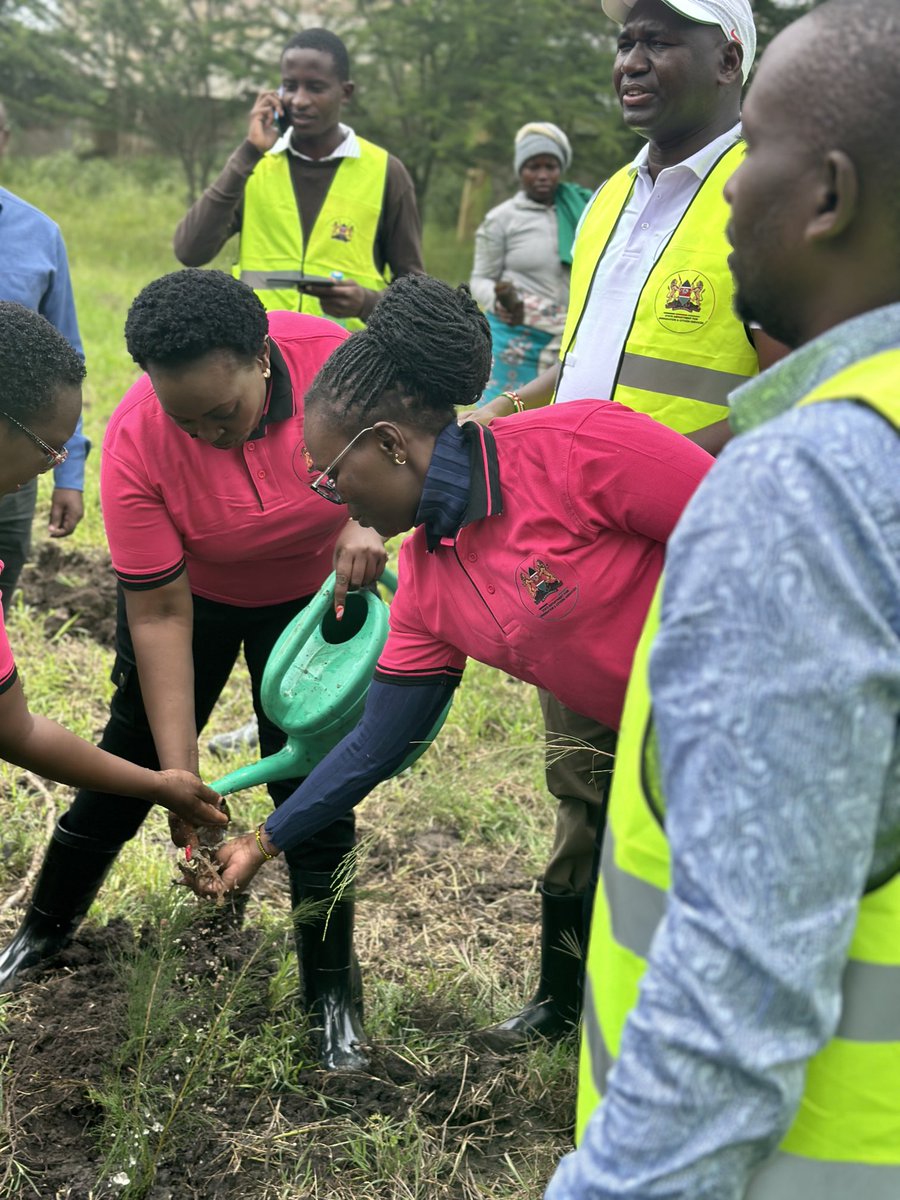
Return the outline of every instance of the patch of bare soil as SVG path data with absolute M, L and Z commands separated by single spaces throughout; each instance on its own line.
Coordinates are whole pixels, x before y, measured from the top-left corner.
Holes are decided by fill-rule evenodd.
M 64 627 L 85 634 L 104 646 L 112 647 L 114 643 L 116 608 L 116 582 L 107 551 L 96 549 L 77 549 L 63 545 L 59 541 L 49 540 L 39 545 L 35 559 L 23 569 L 21 586 L 28 604 L 44 614 L 44 628 L 48 637 L 52 637 Z
M 406 1121 L 413 1113 L 433 1145 L 465 1164 L 458 1181 L 440 1188 L 441 1199 L 472 1197 L 471 1174 L 489 1176 L 518 1153 L 529 1154 L 537 1140 L 555 1139 L 561 1154 L 567 1147 L 573 1108 L 573 1088 L 542 1089 L 525 1080 L 527 1063 L 482 1052 L 471 1038 L 472 1022 L 458 996 L 420 989 L 389 1045 L 372 1045 L 370 1071 L 357 1074 L 331 1074 L 301 1065 L 288 1088 L 246 1089 L 239 1079 L 220 1076 L 215 1093 L 192 1096 L 191 1105 L 209 1116 L 188 1147 L 161 1159 L 143 1200 L 254 1200 L 276 1194 L 269 1189 L 285 1165 L 276 1161 L 279 1140 L 302 1139 L 316 1190 L 298 1189 L 297 1198 L 346 1195 L 347 1145 L 354 1127 L 371 1128 L 372 1122 Z M 0 1038 L 0 1061 L 7 1057 L 6 1124 L 13 1135 L 12 1155 L 29 1169 L 41 1200 L 107 1200 L 122 1195 L 122 1186 L 103 1178 L 99 1137 L 103 1114 L 91 1093 L 102 1085 L 112 1046 L 125 1037 L 127 1002 L 119 963 L 125 954 L 166 934 L 158 929 L 136 932 L 122 919 L 103 929 L 85 926 L 72 946 L 46 967 L 27 973 L 18 989 L 25 1002 Z M 520 976 L 524 960 L 533 956 L 537 910 L 532 881 L 522 879 L 515 860 L 499 863 L 482 847 L 461 847 L 455 835 L 432 830 L 411 838 L 375 843 L 362 870 L 358 945 L 366 976 L 408 983 L 422 970 L 459 960 L 453 955 L 491 956 L 493 970 Z M 249 920 L 242 924 L 225 910 L 210 910 L 181 934 L 191 972 L 174 984 L 189 1005 L 197 976 L 233 975 L 251 960 L 246 1002 L 240 1011 L 238 1032 L 254 1038 L 269 1019 L 266 1000 L 273 955 Z M 416 1032 L 443 1040 L 447 1051 L 426 1064 L 406 1047 Z M 259 880 L 285 891 L 275 871 Z M 312 1048 L 299 1045 L 304 1062 L 312 1062 Z M 384 1197 L 404 1194 L 385 1181 Z

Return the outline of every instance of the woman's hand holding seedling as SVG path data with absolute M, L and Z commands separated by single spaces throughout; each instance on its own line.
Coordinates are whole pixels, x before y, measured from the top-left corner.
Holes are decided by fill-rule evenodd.
M 211 869 L 199 869 L 191 846 L 186 849 L 186 862 L 180 864 L 184 877 L 183 882 L 199 896 L 220 901 L 228 892 L 245 890 L 264 862 L 278 854 L 279 850 L 261 830 L 249 833 L 220 845 L 208 861 Z

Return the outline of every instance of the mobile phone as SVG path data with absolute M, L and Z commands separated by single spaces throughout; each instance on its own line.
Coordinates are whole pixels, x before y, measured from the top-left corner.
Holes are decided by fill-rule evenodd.
M 281 135 L 287 133 L 290 128 L 290 120 L 286 113 L 274 110 L 273 121 L 276 128 Z M 277 91 L 278 96 L 283 102 L 284 88 L 280 86 Z

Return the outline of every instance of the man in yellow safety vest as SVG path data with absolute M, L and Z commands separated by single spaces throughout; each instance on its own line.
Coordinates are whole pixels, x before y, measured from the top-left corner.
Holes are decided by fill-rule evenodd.
M 896 1200 L 900 1192 L 900 393 L 900 147 L 890 135 L 900 103 L 900 5 L 891 0 L 859 0 L 827 0 L 780 35 L 765 54 L 743 111 L 748 154 L 727 186 L 738 312 L 793 348 L 791 356 L 731 395 L 731 419 L 737 434 L 696 494 L 669 545 L 666 576 L 638 649 L 625 708 L 588 958 L 578 1109 L 579 1149 L 563 1161 L 548 1189 L 547 1200 L 858 1200 Z
M 181 220 L 174 235 L 174 253 L 185 266 L 202 266 L 214 258 L 233 234 L 241 235 L 234 274 L 255 290 L 267 309 L 282 309 L 329 317 L 352 329 L 361 329 L 390 279 L 423 270 L 420 219 L 412 180 L 400 159 L 358 135 L 339 118 L 354 92 L 348 53 L 344 41 L 326 29 L 304 30 L 290 39 L 280 57 L 281 86 L 260 92 L 251 112 L 247 137 L 231 155 L 221 173 Z M 258 744 L 256 722 L 212 737 L 209 749 L 219 755 Z
M 717 454 L 728 438 L 727 394 L 784 350 L 734 314 L 726 235 L 727 209 L 721 190 L 744 153 L 740 120 L 741 91 L 755 56 L 756 32 L 749 0 L 602 0 L 603 11 L 621 26 L 612 78 L 626 125 L 648 140 L 638 155 L 597 190 L 582 219 L 575 242 L 568 315 L 558 365 L 526 385 L 516 397 L 504 393 L 478 411 L 479 421 L 525 409 L 586 398 L 612 399 L 646 413 Z M 585 928 L 567 915 L 579 895 L 591 895 L 595 838 L 602 829 L 615 731 L 570 710 L 549 693 L 540 692 L 548 742 L 547 787 L 559 802 L 556 842 L 544 876 L 542 966 L 538 992 L 524 1010 L 483 1035 L 496 1050 L 560 1033 L 578 1012 L 578 961 L 557 947 L 585 941 Z
M 201 266 L 210 261 L 234 233 L 240 232 L 240 250 L 234 273 L 256 290 L 267 308 L 323 314 L 360 329 L 390 278 L 423 270 L 420 220 L 412 181 L 403 164 L 386 150 L 356 135 L 339 117 L 354 91 L 347 50 L 341 39 L 326 29 L 307 29 L 291 38 L 281 55 L 281 87 L 260 92 L 251 112 L 247 138 L 232 154 L 219 178 L 205 191 L 178 225 L 174 241 L 175 255 L 187 266 Z

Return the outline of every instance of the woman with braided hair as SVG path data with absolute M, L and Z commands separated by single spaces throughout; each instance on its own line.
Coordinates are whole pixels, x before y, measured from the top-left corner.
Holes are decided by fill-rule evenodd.
M 391 629 L 359 724 L 268 819 L 261 833 L 265 859 L 252 834 L 226 843 L 219 851 L 221 877 L 206 889 L 210 893 L 244 887 L 268 857 L 288 850 L 332 822 L 395 770 L 413 745 L 427 737 L 470 656 L 549 690 L 575 711 L 617 728 L 634 649 L 663 564 L 666 539 L 713 459 L 678 433 L 617 403 L 592 400 L 532 411 L 512 421 L 457 424 L 457 408 L 476 401 L 490 372 L 491 348 L 488 324 L 469 293 L 420 274 L 396 280 L 376 307 L 366 328 L 338 346 L 317 375 L 306 398 L 306 449 L 315 466 L 311 490 L 387 538 L 416 527 L 400 551 L 400 585 L 391 608 Z M 563 813 L 542 896 L 543 933 L 540 989 L 523 1013 L 489 1032 L 488 1041 L 499 1047 L 562 1034 L 573 1026 L 579 1010 L 579 961 L 566 947 L 584 939 L 585 896 L 566 887 L 566 859 L 594 849 L 567 845 L 568 814 Z M 606 787 L 598 784 L 592 831 L 601 827 Z

